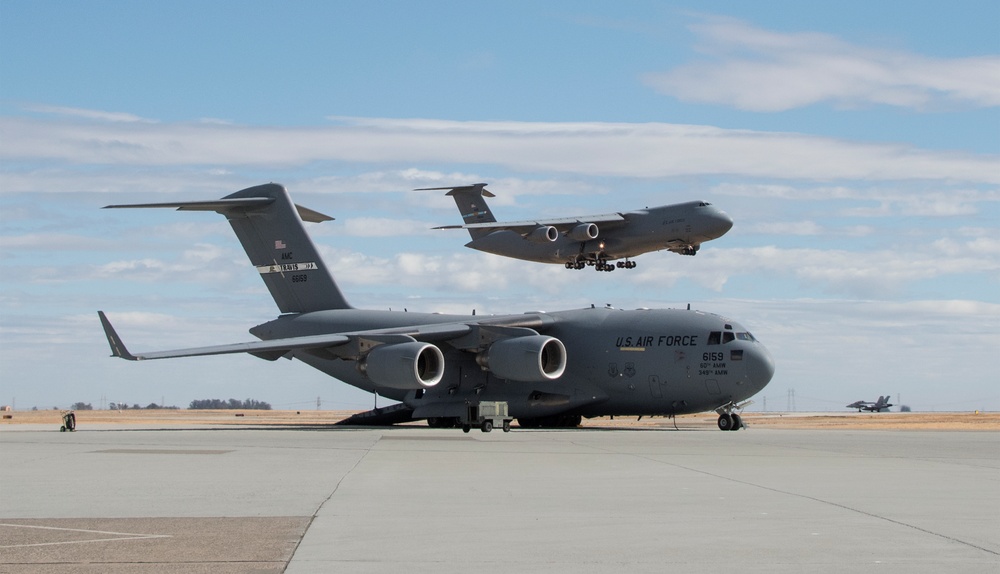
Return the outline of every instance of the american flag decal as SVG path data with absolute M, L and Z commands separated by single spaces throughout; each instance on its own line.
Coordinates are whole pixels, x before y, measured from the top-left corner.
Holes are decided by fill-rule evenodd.
M 284 249 L 287 247 L 283 240 L 275 240 L 274 245 L 274 249 Z

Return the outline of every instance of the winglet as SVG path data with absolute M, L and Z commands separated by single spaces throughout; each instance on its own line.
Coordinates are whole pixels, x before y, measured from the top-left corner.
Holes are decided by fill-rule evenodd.
M 112 356 L 132 361 L 140 360 L 129 352 L 109 321 L 103 311 L 97 311 L 113 354 Z

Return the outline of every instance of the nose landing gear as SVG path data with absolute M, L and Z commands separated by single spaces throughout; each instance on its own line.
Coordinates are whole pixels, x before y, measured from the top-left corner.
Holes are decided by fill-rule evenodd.
M 743 421 L 741 415 L 734 411 L 742 411 L 745 407 L 750 405 L 754 401 L 746 401 L 739 404 L 731 402 L 717 408 L 716 412 L 720 414 L 717 423 L 720 430 L 727 431 L 733 431 L 738 430 L 746 426 Z
M 742 419 L 739 414 L 723 414 L 719 416 L 718 423 L 719 428 L 724 431 L 733 430 L 737 430 L 743 427 Z

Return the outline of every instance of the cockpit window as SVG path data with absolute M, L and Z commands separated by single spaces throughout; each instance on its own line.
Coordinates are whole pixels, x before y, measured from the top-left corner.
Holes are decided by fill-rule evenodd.
M 707 345 L 717 345 L 730 343 L 735 340 L 748 341 L 757 341 L 752 334 L 748 332 L 736 332 L 736 333 L 729 331 L 724 332 L 714 331 L 709 334 L 707 341 Z
M 709 206 L 712 204 L 708 202 L 701 201 L 700 203 L 699 201 L 699 207 L 704 207 Z

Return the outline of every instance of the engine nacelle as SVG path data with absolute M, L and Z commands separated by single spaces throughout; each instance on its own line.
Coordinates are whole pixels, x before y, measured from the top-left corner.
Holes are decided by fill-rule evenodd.
M 530 241 L 538 243 L 547 243 L 556 241 L 559 236 L 558 230 L 552 226 L 540 226 L 528 233 L 525 237 Z
M 567 362 L 565 347 L 561 341 L 552 337 L 539 335 L 508 338 L 495 342 L 486 350 L 477 356 L 478 364 L 500 378 L 517 381 L 530 382 L 543 382 L 559 378 L 565 370 Z
M 441 350 L 433 344 L 416 342 L 380 345 L 371 350 L 357 366 L 376 385 L 398 389 L 413 390 L 433 387 L 443 379 L 445 361 Z
M 597 225 L 593 223 L 584 223 L 576 226 L 567 233 L 567 236 L 576 241 L 589 241 L 597 238 L 599 234 L 599 229 Z

